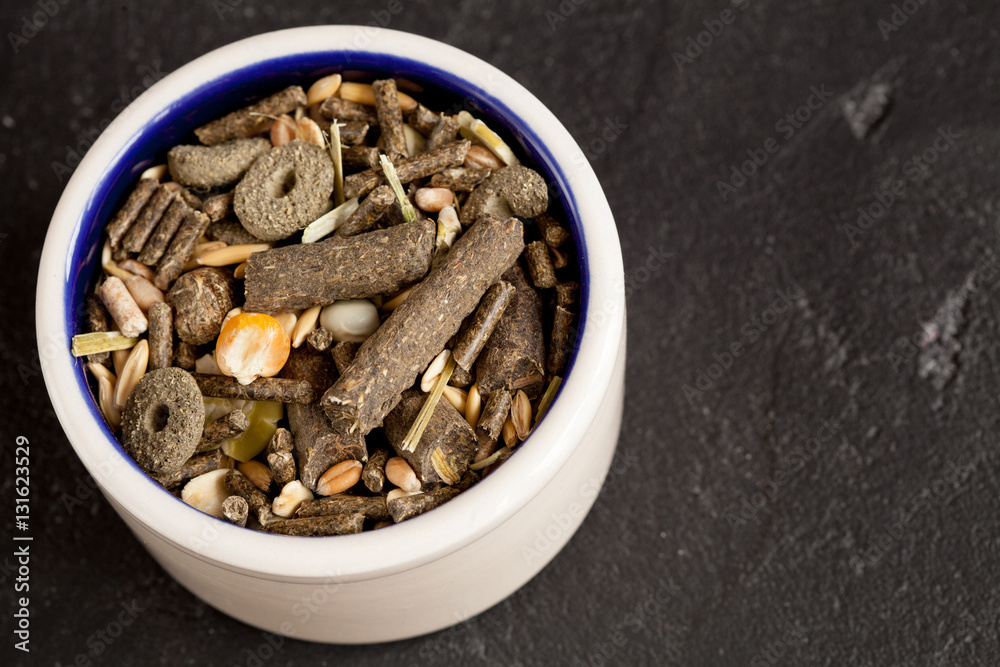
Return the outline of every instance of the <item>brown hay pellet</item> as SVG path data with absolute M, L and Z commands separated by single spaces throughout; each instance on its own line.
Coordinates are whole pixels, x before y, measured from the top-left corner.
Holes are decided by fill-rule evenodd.
M 403 125 L 403 120 L 400 108 L 397 89 L 395 81 L 390 79 L 375 80 L 372 84 L 376 111 L 385 147 L 385 151 L 390 160 L 394 161 L 401 157 L 408 157 Z
M 432 175 L 429 184 L 433 187 L 441 187 L 449 189 L 455 192 L 470 192 L 490 175 L 491 171 L 487 169 L 475 169 L 459 167 L 444 170 L 439 173 Z
M 175 347 L 173 359 L 173 365 L 188 371 L 194 371 L 196 362 L 195 356 L 196 352 L 194 346 L 180 340 Z
M 374 226 L 376 222 L 389 207 L 397 201 L 390 185 L 383 185 L 373 190 L 361 203 L 347 221 L 336 230 L 335 235 L 345 237 L 353 236 L 367 231 Z
M 513 264 L 523 248 L 523 230 L 521 222 L 515 218 L 504 220 L 485 216 L 457 240 L 444 261 L 412 289 L 408 297 L 360 348 L 354 361 L 337 382 L 322 397 L 321 402 L 331 420 L 344 415 L 357 422 L 361 432 L 365 434 L 378 425 L 398 401 L 403 390 L 412 384 L 417 376 L 458 330 L 463 319 L 473 311 L 487 289 Z
M 99 298 L 92 294 L 88 294 L 85 299 L 84 306 L 84 329 L 87 333 L 108 332 L 108 320 L 109 316 L 103 304 Z M 102 352 L 88 355 L 88 361 L 104 365 L 108 365 L 111 359 L 110 352 Z
M 148 337 L 150 349 L 149 362 L 149 370 L 171 367 L 173 357 L 173 310 L 167 302 L 157 302 L 150 306 L 148 314 Z
M 229 273 L 219 267 L 201 267 L 181 275 L 171 287 L 166 296 L 167 301 L 175 310 L 174 327 L 180 339 L 193 345 L 199 345 L 211 342 L 218 338 L 225 317 L 234 307 L 234 286 Z
M 480 391 L 487 396 L 499 389 L 514 391 L 522 388 L 531 399 L 537 397 L 544 387 L 545 349 L 542 325 L 542 305 L 539 296 L 528 280 L 520 265 L 516 264 L 503 278 L 515 286 L 515 294 L 478 359 L 476 370 Z
M 151 477 L 158 483 L 168 489 L 177 488 L 193 478 L 220 468 L 221 453 L 218 449 L 206 453 L 196 454 L 191 457 L 179 468 L 170 472 L 152 473 Z
M 247 231 L 265 241 L 281 240 L 302 229 L 319 216 L 320 212 L 332 193 L 334 184 L 333 165 L 326 150 L 311 143 L 295 140 L 273 149 L 255 162 L 235 188 L 233 207 L 236 216 Z
M 453 483 L 465 472 L 475 453 L 477 442 L 475 431 L 448 400 L 439 401 L 424 432 L 412 452 L 402 449 L 402 443 L 428 396 L 415 390 L 408 390 L 393 410 L 385 417 L 383 427 L 386 436 L 398 455 L 406 461 L 424 484 L 439 482 Z M 435 467 L 436 457 L 442 457 L 455 479 L 448 479 L 441 475 L 440 466 Z
M 319 112 L 329 120 L 350 121 L 361 121 L 373 127 L 378 125 L 379 121 L 378 115 L 372 107 L 331 95 L 319 107 Z
M 418 179 L 428 177 L 445 169 L 461 165 L 471 144 L 467 139 L 446 144 L 432 151 L 426 151 L 416 156 L 400 159 L 395 165 L 400 182 L 406 184 Z M 366 195 L 379 185 L 385 182 L 384 172 L 377 168 L 346 176 L 345 181 L 345 198 L 360 197 Z
M 266 527 L 277 518 L 271 510 L 271 504 L 266 495 L 262 492 L 245 476 L 237 470 L 231 469 L 225 474 L 225 484 L 229 493 L 240 496 L 247 501 L 250 510 L 262 526 Z
M 107 225 L 106 229 L 112 248 L 116 250 L 145 205 L 159 186 L 159 180 L 151 179 L 143 179 L 138 182 L 126 201 Z
M 387 502 L 388 509 L 394 522 L 398 523 L 433 509 L 462 493 L 460 489 L 452 486 L 446 486 L 431 492 L 405 496 L 396 498 Z
M 555 286 L 556 301 L 557 305 L 561 306 L 568 309 L 577 303 L 579 295 L 579 284 L 573 281 L 561 282 Z
M 442 146 L 455 140 L 459 130 L 459 123 L 457 115 L 442 115 L 428 136 L 425 146 L 425 151 L 434 150 Z
M 174 236 L 186 217 L 193 210 L 180 198 L 175 198 L 160 219 L 155 229 L 143 247 L 138 257 L 138 261 L 148 266 L 155 266 L 160 260 Z
M 199 211 L 191 211 L 184 220 L 159 263 L 153 283 L 160 289 L 165 291 L 169 289 L 170 285 L 181 273 L 193 253 L 199 238 L 205 231 L 209 223 L 207 216 Z
M 175 181 L 186 186 L 202 189 L 228 186 L 240 180 L 255 161 L 270 150 L 271 145 L 268 140 L 261 138 L 246 138 L 211 146 L 182 145 L 172 148 L 168 153 L 167 159 L 171 174 Z
M 362 461 L 367 457 L 367 446 L 362 432 L 349 420 L 329 420 L 319 403 L 286 406 L 289 423 L 298 455 L 299 474 L 303 483 L 314 492 L 321 476 L 336 464 L 352 459 Z M 313 387 L 318 393 L 323 391 L 322 387 L 329 387 L 336 377 L 331 355 L 311 352 L 308 348 L 299 347 L 293 349 L 281 373 L 282 377 L 301 381 Z
M 181 199 L 191 208 L 197 210 L 202 210 L 202 199 L 188 189 L 181 187 L 177 192 L 177 197 Z
M 232 139 L 252 136 L 268 129 L 273 121 L 266 116 L 277 116 L 294 111 L 297 107 L 306 106 L 307 96 L 300 86 L 291 86 L 279 92 L 196 129 L 195 134 L 203 144 L 210 146 Z
M 295 480 L 297 476 L 297 471 L 293 453 L 294 449 L 294 440 L 290 431 L 284 428 L 277 428 L 267 447 L 267 461 L 276 483 L 281 487 Z
M 537 288 L 544 289 L 554 287 L 558 282 L 549 252 L 549 248 L 544 241 L 534 241 L 525 247 L 525 257 L 532 281 Z
M 514 295 L 515 289 L 513 285 L 502 280 L 489 287 L 464 330 L 460 335 L 452 350 L 452 355 L 457 365 L 467 372 L 471 370 L 478 356 L 493 332 Z
M 296 536 L 324 536 L 352 534 L 361 532 L 365 518 L 362 513 L 346 515 L 331 515 L 291 519 L 274 521 L 264 526 L 264 530 L 271 533 Z
M 164 213 L 175 197 L 174 193 L 165 186 L 159 186 L 142 210 L 127 234 L 122 240 L 122 247 L 130 252 L 139 253 L 159 222 Z
M 564 226 L 549 213 L 545 212 L 536 217 L 536 222 L 544 240 L 547 245 L 552 248 L 560 248 L 571 236 L 569 230 Z
M 249 419 L 242 410 L 236 409 L 223 416 L 218 418 L 204 427 L 201 438 L 196 449 L 198 453 L 218 449 L 224 441 L 242 434 L 250 425 Z
M 210 240 L 223 242 L 229 245 L 241 245 L 260 244 L 265 242 L 249 232 L 237 221 L 233 219 L 227 218 L 209 225 L 205 233 Z
M 245 278 L 246 311 L 269 313 L 329 304 L 340 299 L 364 298 L 396 291 L 425 275 L 429 269 L 436 235 L 436 225 L 431 221 L 419 221 L 349 237 L 335 237 L 316 243 L 290 245 L 252 254 L 248 259 Z
M 231 495 L 223 501 L 222 510 L 223 517 L 231 523 L 238 526 L 245 527 L 249 513 L 249 504 L 245 499 L 237 495 Z
M 510 392 L 502 388 L 491 393 L 486 400 L 476 428 L 482 431 L 495 442 L 500 435 L 504 424 L 509 414 L 512 401 L 512 396 Z
M 306 337 L 306 343 L 314 350 L 318 352 L 324 352 L 330 348 L 334 343 L 334 337 L 332 332 L 319 326 L 308 333 Z
M 361 121 L 349 121 L 340 126 L 340 137 L 342 145 L 349 146 L 356 146 L 361 144 L 366 140 L 370 127 L 369 123 Z
M 201 209 L 209 218 L 210 222 L 214 223 L 219 221 L 226 217 L 232 211 L 234 192 L 230 192 L 214 195 L 206 198 L 202 204 Z
M 304 501 L 296 512 L 296 518 L 304 518 L 333 515 L 345 515 L 360 514 L 369 519 L 378 521 L 390 519 L 385 497 L 380 495 L 376 496 L 362 496 L 343 494 L 330 496 Z
M 407 116 L 407 121 L 412 127 L 425 136 L 430 135 L 439 122 L 442 114 L 432 111 L 422 104 L 418 104 Z
M 392 455 L 387 449 L 380 447 L 370 454 L 368 459 L 365 463 L 362 473 L 362 479 L 367 489 L 373 493 L 380 493 L 384 486 L 386 480 L 385 467 L 386 463 Z
M 572 339 L 574 314 L 561 306 L 557 306 L 554 315 L 552 333 L 550 339 L 550 345 L 546 368 L 547 372 L 551 375 L 561 375 L 565 369 L 573 343 Z
M 540 173 L 521 165 L 511 165 L 495 171 L 476 188 L 472 192 L 462 207 L 460 217 L 462 224 L 466 226 L 488 212 L 501 217 L 514 216 L 533 218 L 545 211 L 548 205 L 548 188 Z
M 457 364 L 447 385 L 454 387 L 466 387 L 472 384 L 474 380 L 474 376 Z
M 122 412 L 122 446 L 138 465 L 148 472 L 168 472 L 179 469 L 194 453 L 201 436 L 204 419 L 204 405 L 197 385 L 190 374 L 180 369 L 171 367 L 147 372 L 129 394 Z
M 316 397 L 316 391 L 310 383 L 303 381 L 279 378 L 269 378 L 261 377 L 246 385 L 240 384 L 236 378 L 222 375 L 194 373 L 193 376 L 203 396 L 221 398 L 252 400 L 257 401 L 261 400 L 300 404 L 311 403 Z
M 342 149 L 342 160 L 344 171 L 357 171 L 375 168 L 379 166 L 378 156 L 379 152 L 377 148 L 372 146 L 349 146 Z
M 343 375 L 351 364 L 356 356 L 358 345 L 351 341 L 342 341 L 336 344 L 332 351 L 332 357 L 336 366 L 338 373 Z
M 497 443 L 497 438 L 491 437 L 488 433 L 481 429 L 477 429 L 476 433 L 477 437 L 477 444 L 476 451 L 473 457 L 473 463 L 478 463 L 490 457 L 495 451 Z

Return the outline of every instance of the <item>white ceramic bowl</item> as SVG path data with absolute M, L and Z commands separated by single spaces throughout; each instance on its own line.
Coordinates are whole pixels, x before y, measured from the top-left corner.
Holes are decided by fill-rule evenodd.
M 156 560 L 187 589 L 216 608 L 247 623 L 283 635 L 322 642 L 357 643 L 396 640 L 442 629 L 479 613 L 514 592 L 545 566 L 574 533 L 595 499 L 612 460 L 621 421 L 625 354 L 625 310 L 621 251 L 612 214 L 593 171 L 569 133 L 541 103 L 514 80 L 483 61 L 447 45 L 410 34 L 359 26 L 320 26 L 277 31 L 236 42 L 201 57 L 164 78 L 133 102 L 102 134 L 76 169 L 53 215 L 41 259 L 37 296 L 37 332 L 44 376 L 52 403 L 72 446 L 113 507 Z M 581 257 L 581 334 L 569 372 L 547 416 L 514 455 L 490 477 L 457 498 L 424 515 L 378 531 L 326 538 L 300 538 L 267 534 L 235 527 L 192 509 L 153 482 L 125 454 L 101 418 L 86 381 L 83 364 L 70 355 L 70 338 L 77 332 L 82 298 L 95 271 L 101 226 L 139 174 L 198 125 L 249 99 L 341 69 L 405 77 L 440 89 L 481 109 L 544 173 L 569 218 Z

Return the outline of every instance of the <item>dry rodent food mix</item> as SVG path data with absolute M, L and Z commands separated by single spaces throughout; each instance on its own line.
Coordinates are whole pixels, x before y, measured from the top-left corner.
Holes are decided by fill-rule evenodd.
M 389 78 L 357 83 L 333 74 L 312 83 L 307 91 L 296 84 L 194 130 L 198 142 L 171 148 L 164 163 L 146 170 L 106 226 L 100 273 L 83 306 L 82 333 L 73 338 L 73 353 L 86 359 L 103 415 L 124 449 L 153 479 L 199 510 L 238 525 L 280 534 L 318 536 L 361 532 L 409 519 L 455 497 L 502 464 L 541 419 L 558 390 L 575 339 L 579 298 L 578 269 L 570 233 L 558 214 L 550 213 L 547 183 L 485 124 L 466 110 L 451 114 L 428 109 Z

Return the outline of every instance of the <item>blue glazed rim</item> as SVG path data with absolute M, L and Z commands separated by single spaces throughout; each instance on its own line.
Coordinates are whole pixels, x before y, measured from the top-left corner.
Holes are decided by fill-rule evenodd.
M 363 73 L 367 80 L 387 76 L 403 78 L 425 87 L 431 97 L 445 100 L 459 98 L 461 107 L 477 113 L 522 156 L 530 157 L 529 165 L 541 172 L 549 185 L 550 203 L 560 206 L 570 227 L 576 248 L 580 277 L 580 310 L 574 344 L 563 378 L 570 377 L 586 327 L 590 285 L 588 254 L 578 206 L 565 173 L 542 139 L 504 103 L 484 89 L 445 70 L 402 56 L 364 51 L 332 49 L 291 55 L 258 62 L 222 75 L 179 98 L 129 139 L 106 168 L 80 215 L 81 224 L 76 226 L 65 268 L 67 288 L 63 308 L 66 332 L 79 332 L 85 293 L 94 280 L 103 228 L 143 170 L 162 161 L 168 149 L 181 143 L 195 143 L 193 129 L 249 102 L 290 85 L 307 83 L 335 72 Z M 142 474 L 146 474 L 125 451 L 104 420 L 86 374 L 84 358 L 75 363 L 75 381 L 82 394 L 91 396 L 88 406 L 92 416 L 125 462 Z M 149 479 L 150 484 L 166 495 L 175 495 Z M 423 93 L 418 94 L 421 101 L 429 98 Z M 429 104 L 430 108 L 452 108 Z M 332 62 L 345 63 L 334 67 Z

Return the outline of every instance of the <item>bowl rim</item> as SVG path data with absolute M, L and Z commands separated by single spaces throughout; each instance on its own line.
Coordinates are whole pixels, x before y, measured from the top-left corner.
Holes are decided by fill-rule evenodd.
M 621 250 L 613 216 L 598 179 L 572 136 L 543 104 L 516 81 L 493 66 L 455 47 L 419 35 L 369 26 L 337 25 L 292 28 L 256 35 L 210 51 L 164 77 L 131 103 L 100 135 L 72 175 L 53 214 L 41 256 L 36 297 L 36 331 L 43 374 L 53 407 L 76 453 L 115 507 L 180 549 L 208 563 L 280 581 L 349 581 L 385 576 L 419 566 L 474 542 L 524 507 L 558 472 L 583 438 L 610 385 L 624 324 L 624 286 Z M 544 141 L 544 148 L 558 167 L 566 207 L 573 207 L 580 226 L 577 242 L 586 249 L 587 276 L 582 276 L 581 319 L 583 326 L 572 370 L 565 377 L 558 396 L 529 442 L 490 476 L 491 482 L 479 484 L 432 512 L 385 529 L 329 539 L 304 539 L 245 530 L 204 514 L 170 496 L 126 456 L 96 411 L 90 396 L 65 378 L 81 372 L 82 363 L 71 356 L 69 321 L 72 269 L 69 260 L 85 219 L 87 204 L 131 140 L 159 112 L 210 83 L 263 63 L 317 53 L 347 57 L 353 52 L 413 61 L 448 73 L 465 83 L 469 93 L 499 104 Z

